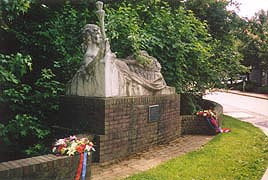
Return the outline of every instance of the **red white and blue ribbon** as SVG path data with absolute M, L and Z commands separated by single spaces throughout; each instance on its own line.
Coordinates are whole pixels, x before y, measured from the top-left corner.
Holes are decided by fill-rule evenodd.
M 81 180 L 85 180 L 86 176 L 87 160 L 87 153 L 85 150 L 84 153 L 80 153 L 80 158 L 79 163 L 76 174 L 75 179 L 75 180 L 79 180 L 81 176 Z
M 87 161 L 87 153 L 85 150 L 84 155 L 83 163 L 82 174 L 82 180 L 85 180 L 86 175 Z
M 80 154 L 80 158 L 79 163 L 76 174 L 75 179 L 75 180 L 79 180 L 81 175 L 82 168 L 83 158 L 84 158 L 83 154 Z

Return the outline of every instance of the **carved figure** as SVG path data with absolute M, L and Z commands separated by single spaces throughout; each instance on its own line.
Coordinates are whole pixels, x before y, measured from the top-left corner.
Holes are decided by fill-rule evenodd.
M 84 53 L 84 57 L 82 62 L 81 63 L 79 71 L 86 74 L 86 73 L 90 75 L 91 70 L 90 69 L 94 63 L 94 60 L 97 61 L 101 59 L 104 54 L 104 42 L 101 34 L 100 29 L 97 25 L 93 24 L 86 24 L 84 28 L 82 34 L 83 38 L 82 49 Z
M 83 36 L 83 41 L 82 47 L 85 54 L 83 60 L 79 69 L 71 80 L 67 83 L 66 90 L 66 95 L 91 96 L 107 97 L 116 96 L 127 96 L 144 95 L 167 94 L 171 94 L 175 93 L 175 89 L 172 87 L 168 87 L 161 73 L 161 64 L 153 57 L 148 55 L 148 53 L 144 51 L 140 51 L 139 57 L 146 59 L 149 64 L 142 65 L 136 60 L 130 57 L 126 59 L 119 59 L 111 52 L 108 40 L 106 38 L 104 24 L 104 15 L 105 13 L 102 9 L 103 6 L 101 2 L 97 2 L 98 9 L 97 13 L 102 27 L 92 24 L 86 24 L 82 32 Z

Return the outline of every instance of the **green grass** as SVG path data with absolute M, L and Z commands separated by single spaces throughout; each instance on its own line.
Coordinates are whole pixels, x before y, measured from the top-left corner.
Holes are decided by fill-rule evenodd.
M 128 180 L 260 180 L 263 175 L 268 164 L 268 138 L 257 128 L 248 123 L 243 122 L 227 116 L 224 116 L 223 127 L 227 127 L 231 128 L 232 132 L 228 133 L 219 134 L 211 141 L 199 150 L 187 154 L 164 163 L 161 165 L 147 171 L 135 175 L 125 179 Z

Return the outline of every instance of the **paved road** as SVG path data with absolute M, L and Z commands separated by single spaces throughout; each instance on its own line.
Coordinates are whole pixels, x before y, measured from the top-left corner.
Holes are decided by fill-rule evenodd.
M 268 135 L 268 100 L 266 99 L 262 99 L 253 97 L 243 96 L 236 94 L 221 92 L 213 92 L 204 96 L 205 99 L 208 99 L 217 102 L 223 106 L 223 108 L 224 114 L 240 119 L 240 120 L 249 122 L 256 126 L 260 128 Z

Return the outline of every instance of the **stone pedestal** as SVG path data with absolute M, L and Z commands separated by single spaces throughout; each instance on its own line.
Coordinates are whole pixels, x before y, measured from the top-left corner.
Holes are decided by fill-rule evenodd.
M 164 143 L 172 140 L 181 135 L 180 124 L 180 95 L 174 94 L 170 95 L 146 96 L 124 97 L 96 98 L 92 97 L 64 96 L 61 100 L 61 118 L 64 122 L 59 123 L 64 124 L 67 128 L 78 129 L 87 133 L 91 133 L 95 135 L 95 147 L 97 151 L 93 154 L 93 160 L 97 162 L 106 162 L 122 158 L 139 151 L 144 150 L 156 144 Z

